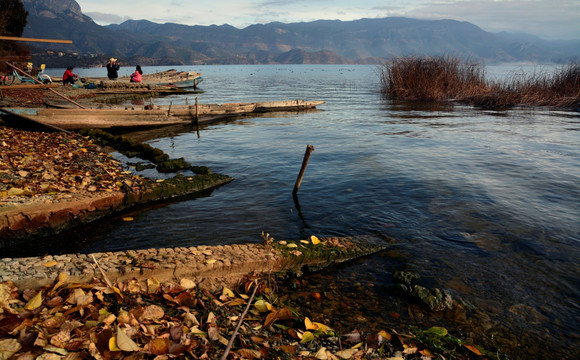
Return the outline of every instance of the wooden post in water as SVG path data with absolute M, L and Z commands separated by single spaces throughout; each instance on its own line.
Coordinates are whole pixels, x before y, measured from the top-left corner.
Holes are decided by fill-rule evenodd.
M 307 145 L 301 168 L 293 191 L 293 195 L 296 195 L 300 187 L 309 159 L 311 154 L 314 150 L 314 146 L 310 145 Z
M 196 96 L 195 101 L 195 120 L 197 135 L 198 139 L 200 138 L 199 123 L 199 108 L 198 99 Z

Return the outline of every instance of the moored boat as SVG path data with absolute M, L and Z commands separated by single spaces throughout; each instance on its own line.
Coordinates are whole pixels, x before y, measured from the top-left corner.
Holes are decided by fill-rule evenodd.
M 301 111 L 315 108 L 325 102 L 321 101 L 289 100 L 291 101 L 278 101 L 243 103 L 176 105 L 111 106 L 106 108 L 0 108 L 0 113 L 9 120 L 26 120 L 52 128 L 70 130 L 86 128 L 148 127 L 164 126 L 169 125 L 215 122 L 229 117 L 267 112 L 286 111 Z

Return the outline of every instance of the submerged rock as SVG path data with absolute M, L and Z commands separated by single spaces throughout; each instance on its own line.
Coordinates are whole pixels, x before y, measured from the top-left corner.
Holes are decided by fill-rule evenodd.
M 407 271 L 395 271 L 392 276 L 394 283 L 392 290 L 397 294 L 405 297 L 422 307 L 434 312 L 452 309 L 453 305 L 453 300 L 450 294 L 443 289 L 437 288 L 428 288 L 415 283 L 421 278 L 418 274 Z

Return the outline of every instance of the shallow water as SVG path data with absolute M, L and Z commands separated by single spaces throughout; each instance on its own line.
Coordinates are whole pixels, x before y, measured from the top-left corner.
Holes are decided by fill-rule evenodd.
M 485 311 L 491 320 L 501 321 L 509 332 L 526 344 L 541 343 L 542 349 L 565 349 L 578 341 L 580 313 L 578 280 L 580 273 L 580 113 L 523 108 L 498 113 L 455 104 L 396 103 L 381 99 L 376 66 L 324 65 L 272 65 L 264 66 L 202 66 L 183 68 L 202 72 L 204 80 L 199 87 L 206 92 L 188 97 L 189 102 L 211 103 L 300 99 L 327 101 L 317 112 L 280 114 L 241 119 L 204 127 L 197 133 L 194 129 L 133 135 L 150 137 L 150 144 L 187 161 L 235 177 L 236 181 L 196 198 L 133 212 L 134 222 L 126 223 L 116 218 L 64 237 L 75 241 L 74 251 L 87 252 L 138 248 L 248 242 L 260 242 L 262 229 L 278 239 L 306 238 L 309 234 L 346 236 L 372 232 L 385 234 L 396 239 L 392 252 L 380 254 L 340 267 L 325 275 L 347 289 L 353 278 L 362 278 L 376 298 L 387 298 L 391 271 L 398 269 L 416 270 L 428 284 L 448 289 L 456 296 Z M 315 147 L 296 200 L 291 194 L 307 143 Z M 154 100 L 158 103 L 184 103 L 183 95 Z M 384 318 L 386 308 L 368 306 L 376 318 Z M 523 359 L 537 351 L 521 349 Z M 356 297 L 359 289 L 354 288 L 344 296 Z M 49 251 L 71 251 L 70 244 L 63 248 Z

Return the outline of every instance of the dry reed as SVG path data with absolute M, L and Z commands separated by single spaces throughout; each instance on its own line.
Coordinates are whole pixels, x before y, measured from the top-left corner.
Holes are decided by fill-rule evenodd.
M 438 57 L 409 57 L 395 58 L 386 63 L 380 70 L 381 89 L 385 97 L 392 99 L 406 100 L 437 101 L 455 100 L 486 108 L 504 108 L 517 105 L 562 107 L 567 108 L 578 108 L 580 104 L 580 63 L 573 63 L 560 67 L 552 74 L 544 73 L 518 74 L 501 81 L 488 82 L 485 78 L 485 67 L 479 63 L 472 61 L 463 61 L 458 58 L 446 56 Z

